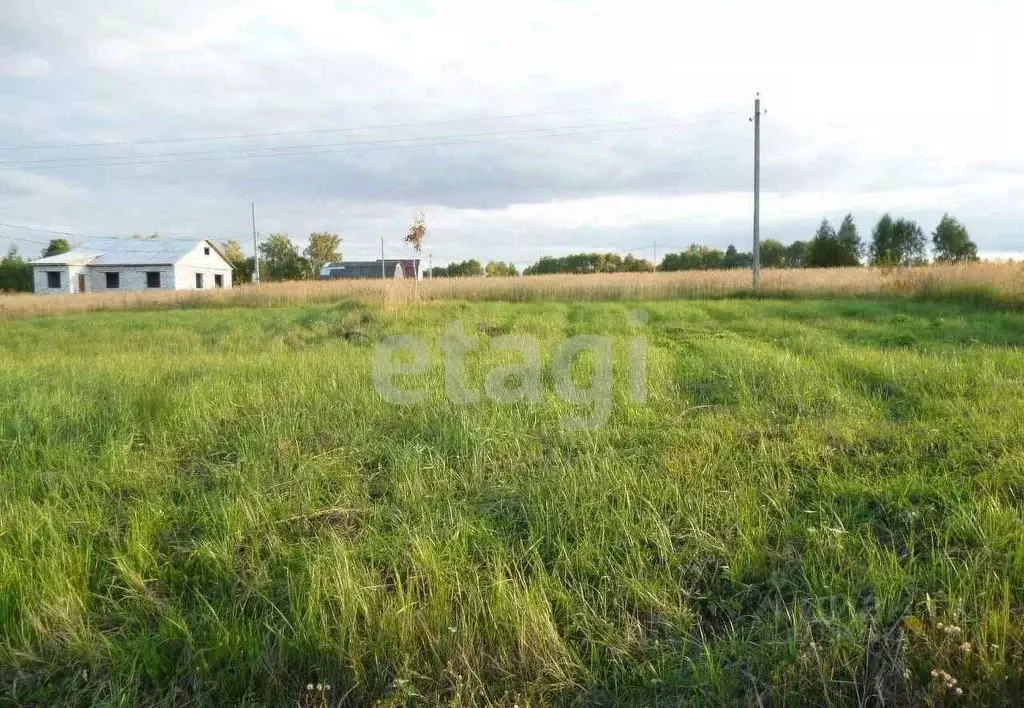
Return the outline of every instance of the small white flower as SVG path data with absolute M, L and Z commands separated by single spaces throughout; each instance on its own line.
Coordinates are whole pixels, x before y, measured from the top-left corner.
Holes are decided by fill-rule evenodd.
M 309 683 L 311 684 L 307 684 L 307 688 L 306 686 L 307 691 L 312 691 L 314 687 L 313 688 L 313 684 Z

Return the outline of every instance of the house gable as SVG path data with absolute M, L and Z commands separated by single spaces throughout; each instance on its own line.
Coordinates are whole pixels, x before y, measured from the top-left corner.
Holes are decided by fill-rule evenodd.
M 219 270 L 224 269 L 231 270 L 231 266 L 217 246 L 207 238 L 197 242 L 192 249 L 185 253 L 172 264 L 178 267 L 210 268 Z

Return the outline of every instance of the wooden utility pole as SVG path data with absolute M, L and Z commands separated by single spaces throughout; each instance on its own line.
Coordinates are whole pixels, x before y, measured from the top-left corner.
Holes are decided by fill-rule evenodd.
M 256 227 L 254 202 L 252 202 L 251 207 L 253 244 L 254 248 L 254 262 L 253 283 L 258 285 L 260 281 L 259 258 L 259 247 Z
M 760 98 L 758 93 L 755 99 L 753 120 L 754 126 L 754 202 L 753 225 L 753 251 L 752 255 L 753 273 L 753 287 L 755 291 L 760 290 L 760 272 L 761 268 L 759 220 L 760 184 L 760 120 L 762 113 L 760 107 Z
M 384 256 L 384 239 L 385 238 L 381 237 L 381 269 L 382 279 L 386 279 L 385 265 Z

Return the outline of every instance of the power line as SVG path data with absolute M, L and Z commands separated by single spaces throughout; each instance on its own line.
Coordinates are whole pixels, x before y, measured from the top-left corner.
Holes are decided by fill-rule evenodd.
M 121 237 L 119 236 L 97 236 L 74 232 L 46 229 L 17 224 L 5 223 L 0 223 L 0 227 L 41 233 L 56 236 L 67 236 L 80 239 L 97 240 L 138 241 L 144 240 L 149 241 L 159 240 L 166 241 L 177 241 L 192 240 L 192 236 L 157 236 L 156 238 L 143 236 L 142 237 L 130 236 Z M 199 235 L 194 238 L 204 238 Z
M 100 241 L 137 242 L 137 241 L 162 243 L 201 240 L 205 238 L 218 243 L 217 239 L 200 236 L 145 237 L 123 236 L 94 236 L 73 232 L 47 229 L 7 223 L 0 223 L 0 227 L 19 230 L 24 230 L 58 236 L 67 236 L 79 239 L 83 239 L 87 242 Z M 377 244 L 366 242 L 351 242 L 346 240 L 342 236 L 341 245 L 347 248 L 351 247 L 364 248 L 373 247 Z M 4 234 L 2 238 L 40 245 L 45 245 L 46 240 L 36 240 Z M 118 248 L 118 252 L 131 252 L 138 253 L 147 251 L 124 249 Z M 388 245 L 399 246 L 388 241 Z
M 618 110 L 622 109 L 649 105 L 648 101 L 598 107 L 591 107 L 470 117 L 426 121 L 289 131 L 276 131 L 228 135 L 165 139 L 148 139 L 129 141 L 100 141 L 57 144 L 0 146 L 0 151 L 41 150 L 64 149 L 92 147 L 121 147 L 137 145 L 176 144 L 194 142 L 208 142 L 222 140 L 237 140 L 258 138 L 337 133 L 343 133 L 416 127 L 425 127 L 502 120 Z
M 37 246 L 45 246 L 48 242 L 29 239 L 8 234 L 0 234 L 0 239 L 17 241 Z M 127 249 L 118 247 L 116 253 L 152 254 L 153 250 L 141 249 Z M 192 243 L 193 239 L 178 238 L 174 239 L 167 239 L 163 240 L 165 243 L 171 241 L 188 241 Z M 133 240 L 148 240 L 146 239 L 134 239 L 109 237 L 110 240 L 132 241 Z M 196 242 L 203 237 L 196 237 Z M 81 248 L 81 246 L 76 246 L 76 248 Z
M 370 150 L 398 149 L 417 147 L 436 147 L 466 145 L 480 143 L 564 137 L 708 124 L 720 122 L 724 119 L 693 122 L 669 122 L 645 124 L 625 124 L 619 123 L 570 126 L 549 133 L 537 132 L 551 129 L 537 128 L 508 131 L 447 136 L 430 136 L 350 143 L 258 148 L 218 151 L 200 151 L 139 156 L 106 156 L 90 158 L 55 158 L 44 160 L 17 162 L 0 162 L 0 171 L 35 169 L 62 169 L 78 167 L 103 167 L 178 163 L 217 160 L 311 156 Z
M 8 234 L 0 234 L 0 240 L 16 241 L 35 246 L 44 246 L 48 244 L 44 241 L 38 241 L 10 235 Z M 116 254 L 130 254 L 153 255 L 154 251 L 147 249 L 137 249 L 123 248 L 117 247 Z M 363 248 L 370 247 L 374 244 L 345 244 L 343 242 L 342 246 L 349 247 L 357 246 Z M 103 253 L 103 248 L 89 249 L 89 251 L 96 251 L 98 255 Z M 75 247 L 71 250 L 79 250 L 83 247 L 80 245 Z M 175 239 L 178 240 L 187 240 L 191 242 L 193 239 Z M 207 239 L 217 243 L 217 239 Z M 196 237 L 196 242 L 203 237 Z
M 378 149 L 462 144 L 463 143 L 488 142 L 487 138 L 502 140 L 539 137 L 557 137 L 600 132 L 611 132 L 712 123 L 722 121 L 703 120 L 695 122 L 658 122 L 645 124 L 630 122 L 619 122 L 576 125 L 572 126 L 531 128 L 451 135 L 436 135 L 382 140 L 302 145 L 163 153 L 144 155 L 113 155 L 88 157 L 50 158 L 37 160 L 0 162 L 0 169 L 19 169 L 36 165 L 62 167 L 87 166 L 105 166 L 121 164 L 159 164 L 180 161 L 196 161 L 188 158 L 217 159 L 230 159 L 271 156 L 288 156 Z M 162 158 L 179 158 L 187 158 L 180 160 Z
M 42 242 L 15 236 L 5 234 L 1 237 L 6 240 L 10 240 L 17 241 L 34 245 L 45 245 L 45 242 Z
M 0 223 L 0 227 L 39 232 L 54 235 L 62 235 L 78 237 L 88 237 L 84 235 L 70 232 L 44 229 L 22 225 L 4 223 Z
M 154 237 L 142 236 L 97 236 L 76 232 L 48 229 L 18 224 L 0 222 L 0 227 L 37 232 L 46 234 L 68 236 L 92 240 L 155 241 L 164 241 L 187 240 L 206 238 L 202 236 L 159 236 Z M 347 241 L 342 236 L 342 241 L 345 245 L 368 246 L 376 245 L 371 243 L 355 243 Z
M 633 122 L 621 122 L 615 122 L 564 126 L 524 128 L 451 135 L 435 135 L 384 139 L 367 141 L 257 147 L 245 147 L 217 150 L 204 150 L 180 152 L 158 153 L 143 155 L 116 155 L 81 157 L 46 158 L 34 160 L 0 162 L 0 165 L 15 165 L 24 166 L 36 164 L 90 162 L 101 160 L 125 160 L 203 156 L 245 156 L 282 151 L 320 150 L 325 148 L 348 147 L 373 147 L 422 142 L 426 141 L 526 134 L 556 130 L 570 130 L 638 125 Z

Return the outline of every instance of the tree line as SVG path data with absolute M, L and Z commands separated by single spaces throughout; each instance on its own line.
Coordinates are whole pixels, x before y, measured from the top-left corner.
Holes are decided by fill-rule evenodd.
M 786 246 L 775 238 L 761 242 L 761 262 L 763 267 L 840 267 L 866 264 L 874 266 L 909 266 L 927 264 L 929 242 L 920 226 L 912 218 L 895 218 L 886 212 L 875 224 L 869 242 L 862 241 L 852 215 L 846 214 L 837 231 L 826 218 L 809 241 L 798 240 Z M 694 243 L 683 251 L 666 254 L 657 266 L 645 259 L 611 253 L 579 253 L 559 257 L 545 256 L 523 271 L 523 275 L 636 272 L 750 268 L 753 260 L 751 252 L 742 252 L 732 245 L 723 250 Z M 316 279 L 324 264 L 341 260 L 341 237 L 327 232 L 310 233 L 308 246 L 301 251 L 286 234 L 272 234 L 259 245 L 261 281 Z M 978 260 L 977 248 L 964 225 L 946 213 L 931 234 L 930 243 L 935 263 L 966 263 Z M 494 260 L 483 265 L 476 258 L 431 268 L 426 274 L 430 277 L 518 276 L 516 265 Z M 0 263 L 0 291 L 31 291 L 33 287 L 32 269 L 13 245 Z M 229 240 L 222 244 L 223 255 L 233 268 L 235 283 L 252 282 L 255 257 L 246 257 L 238 240 Z M 71 249 L 66 238 L 50 240 L 40 257 L 57 255 Z
M 582 253 L 558 257 L 543 257 L 534 264 L 524 269 L 523 275 L 536 275 L 562 273 L 582 274 L 587 273 L 637 272 L 649 272 L 654 270 L 654 266 L 648 260 L 634 257 L 630 254 L 624 257 L 613 253 Z
M 489 261 L 485 266 L 475 259 L 470 259 L 464 261 L 451 263 L 447 266 L 435 266 L 424 271 L 425 275 L 432 278 L 438 277 L 442 278 L 449 277 L 479 277 L 485 275 L 491 277 L 509 277 L 518 275 L 518 269 L 512 262 Z
M 259 244 L 260 281 L 272 282 L 318 278 L 321 269 L 325 264 L 341 260 L 340 247 L 342 240 L 339 235 L 326 232 L 310 233 L 308 246 L 301 251 L 286 233 L 271 234 Z M 247 283 L 253 280 L 256 262 L 253 256 L 246 257 L 239 242 L 232 239 L 222 243 L 222 253 L 233 269 L 233 278 L 236 283 Z
M 836 230 L 826 218 L 809 241 L 799 240 L 787 245 L 776 239 L 767 239 L 761 242 L 761 263 L 764 268 L 818 268 L 859 266 L 864 264 L 881 267 L 922 265 L 928 263 L 928 242 L 922 229 L 915 221 L 905 218 L 894 218 L 886 212 L 876 223 L 868 243 L 861 238 L 852 215 L 847 213 Z M 666 254 L 656 268 L 650 261 L 629 255 L 624 257 L 611 253 L 582 253 L 559 257 L 543 257 L 524 270 L 524 275 L 564 273 L 599 273 L 727 269 L 752 267 L 753 257 L 751 251 L 740 251 L 732 244 L 724 250 L 700 244 L 693 244 L 681 251 Z M 963 224 L 947 213 L 933 231 L 930 239 L 935 263 L 965 263 L 978 261 L 977 248 Z
M 827 219 L 823 220 L 812 239 L 806 241 L 798 240 L 786 246 L 775 238 L 761 242 L 761 264 L 765 267 L 847 267 L 865 264 L 878 267 L 922 265 L 928 263 L 928 241 L 921 227 L 910 218 L 895 218 L 886 213 L 877 221 L 867 244 L 861 238 L 852 215 L 846 214 L 837 231 Z M 740 252 L 732 245 L 724 251 L 702 245 L 692 245 L 682 252 L 667 254 L 657 268 L 662 271 L 726 268 L 746 268 L 752 265 L 752 252 Z M 965 226 L 954 217 L 945 214 L 931 235 L 931 245 L 935 263 L 967 263 L 979 260 L 976 244 L 972 241 Z

